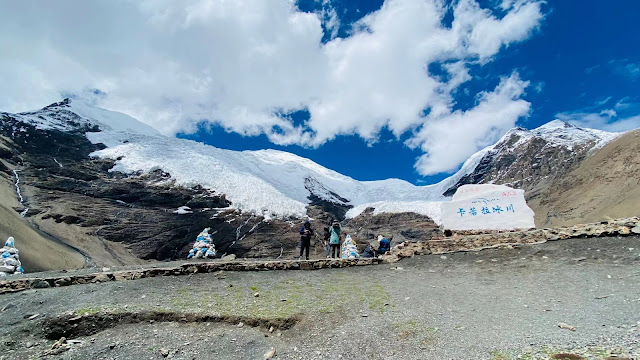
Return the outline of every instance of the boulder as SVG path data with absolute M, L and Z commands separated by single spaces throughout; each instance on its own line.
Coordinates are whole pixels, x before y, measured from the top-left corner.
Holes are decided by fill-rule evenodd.
M 464 185 L 459 187 L 450 202 L 443 202 L 441 206 L 442 225 L 445 229 L 456 230 L 484 230 L 488 229 L 499 230 L 527 229 L 535 228 L 534 213 L 525 201 L 525 191 L 520 189 L 513 189 L 504 185 L 478 184 L 480 185 Z

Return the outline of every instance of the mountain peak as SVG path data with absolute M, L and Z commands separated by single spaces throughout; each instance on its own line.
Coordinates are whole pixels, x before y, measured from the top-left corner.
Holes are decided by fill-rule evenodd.
M 535 129 L 533 130 L 546 131 L 551 131 L 559 129 L 576 128 L 578 128 L 576 126 L 564 121 L 557 119 L 546 123 Z
M 101 108 L 90 104 L 80 99 L 66 98 L 59 102 L 53 103 L 39 110 L 20 113 L 15 115 L 20 116 L 22 121 L 29 123 L 41 129 L 54 129 L 64 131 L 95 131 L 96 127 L 103 131 L 133 134 L 137 134 L 149 136 L 162 136 L 158 131 L 126 114 Z

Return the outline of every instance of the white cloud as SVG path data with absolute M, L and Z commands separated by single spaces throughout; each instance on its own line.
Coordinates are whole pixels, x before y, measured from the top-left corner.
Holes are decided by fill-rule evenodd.
M 77 2 L 0 2 L 0 110 L 22 111 L 58 101 L 61 93 L 83 94 L 96 87 L 108 94 L 95 100 L 101 106 L 130 114 L 167 134 L 195 130 L 196 123 L 206 121 L 244 135 L 266 134 L 273 143 L 317 146 L 342 134 L 356 134 L 373 143 L 384 126 L 398 136 L 412 131 L 412 142 L 426 153 L 416 166 L 422 174 L 453 170 L 468 156 L 528 112 L 529 104 L 519 98 L 527 84 L 515 75 L 505 78 L 493 92 L 480 93 L 475 108 L 456 111 L 453 95 L 471 76 L 468 64 L 489 62 L 503 47 L 527 39 L 543 18 L 540 0 L 504 1 L 506 14 L 500 18 L 471 0 L 459 0 L 454 7 L 454 21 L 449 29 L 441 23 L 447 8 L 440 0 L 386 0 L 381 9 L 362 18 L 348 38 L 335 37 L 341 21 L 327 0 L 320 13 L 301 13 L 292 0 L 187 0 L 178 2 L 166 0 Z M 293 124 L 290 119 L 276 115 L 306 108 L 312 116 L 305 124 Z M 438 137 L 470 140 L 455 151 L 444 151 Z M 427 65 L 442 62 L 449 75 L 447 81 L 428 73 Z M 330 32 L 330 41 L 322 44 L 323 26 Z
M 416 164 L 416 168 L 420 173 L 429 174 L 454 171 L 459 163 L 463 162 L 476 150 L 494 143 L 509 129 L 513 127 L 519 118 L 528 114 L 530 109 L 530 103 L 519 98 L 530 82 L 520 80 L 516 72 L 509 77 L 502 78 L 499 85 L 492 92 L 481 93 L 478 100 L 478 105 L 466 111 L 459 110 L 440 116 L 431 117 L 416 135 L 409 142 L 410 146 L 420 146 L 425 153 L 421 156 Z
M 556 114 L 556 118 L 581 127 L 591 128 L 614 132 L 622 132 L 640 128 L 640 103 L 624 103 L 630 98 L 624 98 L 618 101 L 612 109 L 605 108 L 597 111 L 598 107 L 607 103 L 612 98 L 608 97 L 605 102 L 599 101 L 593 106 L 583 109 Z
M 614 72 L 621 76 L 631 79 L 633 81 L 640 80 L 640 63 L 631 62 L 627 59 L 614 59 L 609 61 L 608 65 L 612 67 Z
M 602 106 L 609 102 L 612 98 L 611 96 L 608 97 L 602 100 L 598 101 L 595 102 L 595 105 L 598 106 Z

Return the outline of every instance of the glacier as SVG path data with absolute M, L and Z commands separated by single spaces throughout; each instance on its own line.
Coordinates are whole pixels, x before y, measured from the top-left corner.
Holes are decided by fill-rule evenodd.
M 42 109 L 13 115 L 22 121 L 43 129 L 70 131 L 83 127 L 92 129 L 85 133 L 90 142 L 106 144 L 106 148 L 92 153 L 93 157 L 115 159 L 115 166 L 110 170 L 129 174 L 146 173 L 159 169 L 170 174 L 177 185 L 190 186 L 200 185 L 220 194 L 225 194 L 233 207 L 266 218 L 301 218 L 306 216 L 311 196 L 352 208 L 346 213 L 348 218 L 356 217 L 369 207 L 374 208 L 374 214 L 386 212 L 413 212 L 431 217 L 436 223 L 440 223 L 440 202 L 451 200 L 442 195 L 465 175 L 471 173 L 485 156 L 514 132 L 520 135 L 519 143 L 533 136 L 542 137 L 552 145 L 569 147 L 594 139 L 597 147 L 602 146 L 621 134 L 580 128 L 556 120 L 532 130 L 517 128 L 511 130 L 495 144 L 480 150 L 469 158 L 456 173 L 436 184 L 417 186 L 401 179 L 390 179 L 374 181 L 359 181 L 322 166 L 308 159 L 287 152 L 274 150 L 236 151 L 222 149 L 190 140 L 164 136 L 149 126 L 125 114 L 95 107 L 78 100 L 66 99 Z

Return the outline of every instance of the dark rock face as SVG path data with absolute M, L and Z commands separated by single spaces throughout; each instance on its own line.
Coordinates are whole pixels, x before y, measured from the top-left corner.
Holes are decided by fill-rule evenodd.
M 344 229 L 348 231 L 357 243 L 360 251 L 364 250 L 368 242 L 376 240 L 379 234 L 391 240 L 393 244 L 399 243 L 405 241 L 428 240 L 442 236 L 438 225 L 429 217 L 413 213 L 385 213 L 374 215 L 372 209 L 368 209 L 359 216 L 346 222 Z
M 126 262 L 110 247 L 115 243 L 124 244 L 130 253 L 141 259 L 160 260 L 185 258 L 199 232 L 209 227 L 218 255 L 233 254 L 240 258 L 287 258 L 298 254 L 302 219 L 277 219 L 269 220 L 233 209 L 224 194 L 199 186 L 189 188 L 176 185 L 170 174 L 158 170 L 150 173 L 126 174 L 111 171 L 116 160 L 91 158 L 90 153 L 106 148 L 104 144 L 91 144 L 84 133 L 101 131 L 98 127 L 69 110 L 67 100 L 24 115 L 32 118 L 45 115 L 56 125 L 45 129 L 20 121 L 19 115 L 0 113 L 0 134 L 10 148 L 0 147 L 0 176 L 14 178 L 13 168 L 19 170 L 20 184 L 25 201 L 26 219 L 41 229 L 46 226 L 49 234 L 63 242 L 72 235 L 76 240 L 72 245 L 91 258 L 91 248 L 83 248 L 81 242 L 89 236 L 108 254 L 122 264 Z M 395 214 L 397 215 L 361 216 L 346 223 L 344 234 L 350 233 L 363 248 L 366 240 L 374 240 L 380 233 L 399 241 L 406 239 L 430 239 L 438 227 L 428 218 L 413 214 Z M 326 188 L 316 180 L 310 177 L 304 180 L 311 201 L 307 209 L 315 234 L 311 242 L 311 257 L 324 257 L 327 248 L 323 238 L 323 227 L 334 220 L 344 221 L 346 212 L 352 207 L 349 200 Z M 190 207 L 190 213 L 178 214 L 175 210 L 184 206 Z
M 516 131 L 484 156 L 473 172 L 463 177 L 452 187 L 445 192 L 444 196 L 452 196 L 459 187 L 466 184 L 484 184 L 488 183 L 501 184 L 523 189 L 527 191 L 526 196 L 528 200 L 536 196 L 556 179 L 560 178 L 572 170 L 586 157 L 588 152 L 593 146 L 595 142 L 586 142 L 571 149 L 553 144 L 539 137 L 534 137 L 514 147 L 521 137 Z
M 199 186 L 188 188 L 174 185 L 169 174 L 158 171 L 147 174 L 128 175 L 110 171 L 115 161 L 89 158 L 90 153 L 104 148 L 103 144 L 92 144 L 83 134 L 92 127 L 80 126 L 74 131 L 42 130 L 20 122 L 9 114 L 0 114 L 0 135 L 12 140 L 11 150 L 1 149 L 0 156 L 11 165 L 19 169 L 21 186 L 28 186 L 30 195 L 25 199 L 29 208 L 27 215 L 35 223 L 41 220 L 52 219 L 57 223 L 78 226 L 85 229 L 85 234 L 96 236 L 108 241 L 124 243 L 138 258 L 159 260 L 184 258 L 199 232 L 206 227 L 211 227 L 217 251 L 221 254 L 232 253 L 240 257 L 276 257 L 295 253 L 299 239 L 296 226 L 290 221 L 277 220 L 265 222 L 263 218 L 241 213 L 229 207 L 231 204 L 224 195 Z M 188 205 L 193 213 L 176 215 L 175 209 Z M 14 176 L 3 164 L 2 171 Z
M 308 197 L 310 202 L 310 206 L 314 206 L 329 214 L 330 218 L 342 221 L 345 219 L 347 211 L 353 207 L 353 206 L 349 204 L 350 201 L 327 189 L 315 179 L 311 177 L 307 177 L 305 180 L 305 188 L 309 191 L 310 195 Z M 317 195 L 320 193 L 328 194 L 330 200 L 326 200 Z M 311 218 L 315 216 L 310 214 Z

